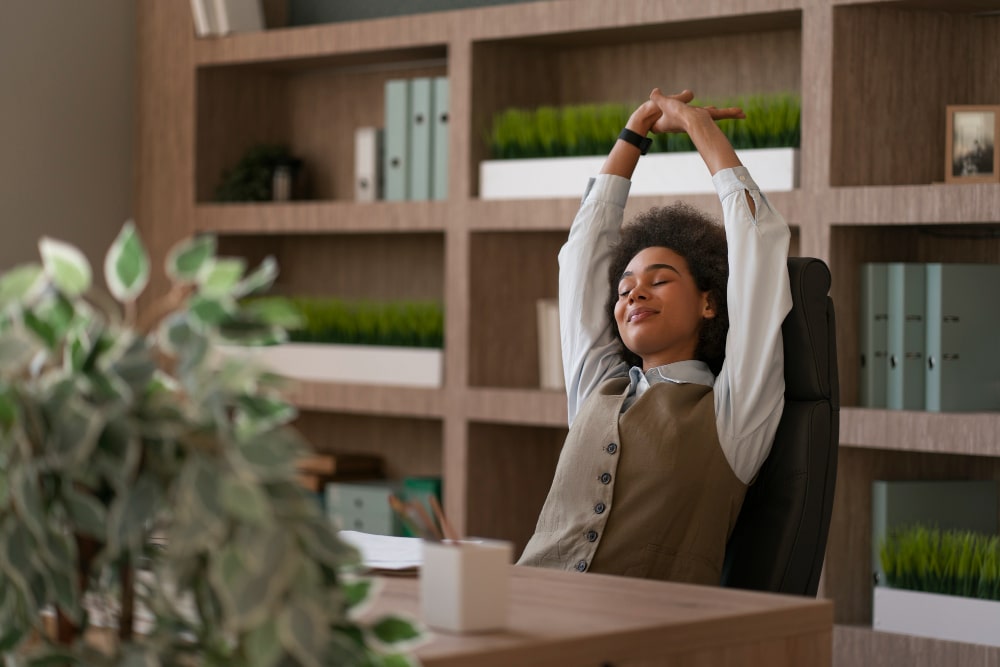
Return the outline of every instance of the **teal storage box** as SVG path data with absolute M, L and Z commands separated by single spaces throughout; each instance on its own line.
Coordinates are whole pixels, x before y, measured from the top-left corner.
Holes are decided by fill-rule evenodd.
M 389 503 L 389 495 L 399 493 L 399 484 L 390 482 L 370 482 L 340 483 L 328 483 L 325 488 L 327 516 L 338 529 L 351 530 L 380 535 L 400 535 L 400 523 Z

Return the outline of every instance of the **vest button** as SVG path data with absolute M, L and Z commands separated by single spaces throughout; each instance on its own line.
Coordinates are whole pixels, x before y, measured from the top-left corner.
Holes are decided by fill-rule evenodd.
M 600 477 L 600 479 L 601 483 L 605 484 L 605 485 L 610 483 L 612 478 L 611 474 L 607 472 L 604 472 Z
M 617 444 L 613 442 L 608 444 L 606 450 L 609 454 L 613 454 L 616 452 L 617 448 Z
M 587 568 L 587 562 L 584 560 L 580 560 L 576 565 L 576 570 L 580 572 L 584 572 Z
M 595 530 L 591 530 L 587 532 L 586 537 L 589 542 L 594 542 L 597 540 L 598 534 Z
M 601 514 L 605 511 L 606 507 L 606 505 L 602 502 L 600 502 L 595 505 L 594 509 L 595 513 L 600 514 Z

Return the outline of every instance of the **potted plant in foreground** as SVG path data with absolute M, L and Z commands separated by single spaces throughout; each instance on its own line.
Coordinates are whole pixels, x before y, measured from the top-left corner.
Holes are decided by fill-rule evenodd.
M 76 248 L 48 238 L 40 241 L 41 263 L 17 267 L 0 277 L 0 648 L 10 664 L 111 665 L 405 665 L 414 662 L 403 653 L 421 634 L 408 620 L 391 616 L 364 623 L 355 618 L 358 606 L 371 592 L 371 581 L 351 576 L 359 555 L 340 540 L 311 495 L 296 482 L 295 462 L 306 447 L 290 425 L 296 411 L 281 399 L 275 377 L 248 364 L 229 361 L 212 352 L 218 341 L 269 342 L 282 339 L 294 312 L 277 301 L 243 306 L 240 299 L 270 287 L 278 270 L 270 258 L 249 274 L 242 259 L 216 257 L 214 237 L 204 236 L 183 242 L 168 255 L 167 269 L 173 290 L 139 314 L 135 302 L 149 281 L 149 260 L 133 225 L 127 223 L 110 248 L 103 268 L 111 297 L 93 288 L 90 264 Z M 99 607 L 111 607 L 118 638 L 98 646 L 91 639 Z M 42 621 L 48 609 L 58 618 L 57 638 L 45 637 Z

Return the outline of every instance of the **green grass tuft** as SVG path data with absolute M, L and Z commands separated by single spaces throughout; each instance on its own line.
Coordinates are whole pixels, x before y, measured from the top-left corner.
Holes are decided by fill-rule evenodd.
M 1000 600 L 1000 536 L 985 535 L 968 531 L 944 531 L 921 525 L 913 525 L 892 531 L 880 544 L 880 558 L 889 587 L 958 596 Z
M 495 115 L 487 140 L 492 158 L 501 159 L 604 155 L 608 153 L 636 105 L 622 104 L 589 104 L 559 107 L 545 106 L 534 109 L 513 108 L 504 110 Z M 800 143 L 800 96 L 792 94 L 773 94 L 714 100 L 694 100 L 695 105 L 724 107 L 737 106 L 744 108 L 746 120 L 721 120 L 719 126 L 736 149 L 784 147 L 798 147 Z M 651 150 L 655 152 L 683 152 L 696 150 L 687 134 L 654 135 Z

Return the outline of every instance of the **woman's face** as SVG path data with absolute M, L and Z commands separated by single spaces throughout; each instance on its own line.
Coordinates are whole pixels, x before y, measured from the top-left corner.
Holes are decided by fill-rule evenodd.
M 643 370 L 673 362 L 694 359 L 703 320 L 714 318 L 715 312 L 709 301 L 708 292 L 699 290 L 683 257 L 668 248 L 656 246 L 641 250 L 629 263 L 619 282 L 615 316 L 620 335 L 626 347 L 643 360 Z

